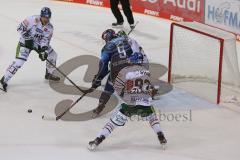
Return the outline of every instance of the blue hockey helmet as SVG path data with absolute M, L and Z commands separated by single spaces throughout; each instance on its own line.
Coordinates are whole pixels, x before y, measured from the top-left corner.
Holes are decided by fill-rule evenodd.
M 40 14 L 41 17 L 50 18 L 51 18 L 52 13 L 50 9 L 50 8 L 47 7 L 43 7 Z
M 105 30 L 102 34 L 102 39 L 106 41 L 105 42 L 111 41 L 115 36 L 116 38 L 116 32 L 112 29 L 109 29 Z

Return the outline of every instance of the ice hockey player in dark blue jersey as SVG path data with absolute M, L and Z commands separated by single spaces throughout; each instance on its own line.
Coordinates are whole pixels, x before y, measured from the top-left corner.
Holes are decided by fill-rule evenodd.
M 140 64 L 148 64 L 148 60 L 142 49 L 142 48 L 136 41 L 129 37 L 127 35 L 124 31 L 119 31 L 117 34 L 114 30 L 110 29 L 108 29 L 102 33 L 102 38 L 106 43 L 101 52 L 101 56 L 99 64 L 99 69 L 92 82 L 92 88 L 96 89 L 96 88 L 100 86 L 101 84 L 102 79 L 110 73 L 106 84 L 104 90 L 101 95 L 99 101 L 97 108 L 93 110 L 93 118 L 97 117 L 102 111 L 105 107 L 106 104 L 109 100 L 111 96 L 114 92 L 113 84 L 112 83 L 118 74 L 120 70 L 129 65 L 134 61 L 135 64 L 137 60 L 142 61 L 144 62 Z M 109 66 L 110 63 L 110 68 Z

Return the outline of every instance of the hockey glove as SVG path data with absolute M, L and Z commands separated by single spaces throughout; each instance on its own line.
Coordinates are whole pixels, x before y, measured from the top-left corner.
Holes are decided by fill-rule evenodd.
M 39 52 L 42 53 L 42 52 L 46 52 L 48 48 L 49 47 L 45 46 L 40 47 L 39 45 L 38 49 L 39 47 Z
M 158 90 L 153 87 L 155 86 L 150 86 L 149 89 L 149 93 L 152 98 L 154 98 L 154 97 L 158 92 Z
M 43 52 L 39 53 L 39 58 L 43 61 L 45 61 L 47 59 L 48 55 L 46 52 Z
M 40 45 L 34 48 L 34 50 L 38 53 L 46 52 L 48 49 L 48 47 L 47 46 L 43 46 L 41 47 Z

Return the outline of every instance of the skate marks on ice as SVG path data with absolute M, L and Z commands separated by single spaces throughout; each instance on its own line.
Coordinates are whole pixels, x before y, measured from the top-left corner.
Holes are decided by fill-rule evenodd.
M 150 63 L 149 68 L 151 75 L 151 82 L 158 90 L 156 97 L 158 98 L 162 95 L 166 94 L 172 91 L 173 87 L 173 86 L 165 81 L 161 80 L 159 80 L 161 77 L 165 75 L 168 71 L 168 69 L 163 65 L 154 63 Z
M 102 153 L 100 152 L 106 153 L 115 151 L 119 152 L 123 152 L 126 150 L 133 150 L 138 152 L 136 153 L 147 152 L 154 152 L 163 153 L 167 152 L 171 150 L 170 146 L 167 144 L 164 146 L 161 145 L 156 137 L 151 134 L 150 134 L 149 136 L 145 135 L 139 134 L 141 136 L 136 135 L 136 132 L 135 132 L 131 130 L 130 131 L 126 137 L 118 139 L 110 142 L 105 141 L 101 144 L 94 150 L 91 152 L 95 152 Z M 140 124 L 145 122 L 129 122 L 133 124 L 127 124 L 130 125 L 134 125 L 134 127 L 133 128 L 139 131 L 140 129 L 136 127 L 135 128 L 136 124 L 139 128 L 142 124 Z M 127 126 L 127 128 L 122 129 L 124 130 L 125 129 L 129 132 L 128 127 L 132 129 L 131 127 Z M 151 136 L 150 140 L 148 139 L 150 135 L 152 135 Z M 150 129 L 148 128 L 143 128 L 146 129 Z M 123 133 L 124 135 L 124 132 L 120 132 Z
M 142 31 L 144 30 L 140 30 L 140 27 L 137 27 L 142 24 L 138 21 L 134 24 L 136 25 L 134 29 L 131 31 L 131 30 L 129 26 L 122 26 L 116 27 L 112 27 L 113 29 L 118 31 L 122 30 L 126 32 L 127 34 L 128 32 L 129 34 L 130 30 L 132 35 L 133 34 L 136 36 L 141 37 L 145 39 L 153 40 L 157 40 L 160 38 L 154 35 L 156 34 L 152 34 L 145 32 Z
M 84 37 L 84 41 L 85 39 L 88 43 L 91 42 L 95 44 L 103 45 L 102 44 L 102 40 L 97 37 L 95 36 L 97 35 L 94 36 L 85 32 L 77 31 L 70 31 L 72 32 L 68 31 L 65 31 L 61 32 L 61 33 L 69 35 L 71 37 L 75 37 L 81 39 Z
M 143 37 L 145 39 L 153 40 L 157 40 L 160 38 L 156 36 L 155 35 L 140 31 L 137 29 L 136 29 L 133 31 L 136 36 Z
M 204 109 L 219 108 L 220 106 L 216 104 L 212 103 L 208 101 L 193 95 L 188 92 L 177 88 L 173 88 L 173 90 L 167 94 L 160 96 L 157 101 L 154 101 L 152 102 L 154 106 L 158 108 L 160 110 L 165 112 L 174 111 L 192 110 L 197 109 Z
M 86 83 L 91 83 L 92 80 L 97 71 L 96 68 L 98 68 L 99 58 L 94 56 L 88 55 L 83 55 L 71 59 L 64 63 L 58 68 L 67 75 L 68 75 L 76 69 L 82 66 L 88 65 L 85 75 L 79 75 L 79 77 L 83 77 L 83 81 Z M 166 67 L 162 65 L 153 63 L 155 64 L 150 64 L 150 71 L 153 75 L 151 80 L 155 86 L 159 87 L 159 95 L 163 95 L 171 91 L 172 90 L 172 86 L 165 82 L 159 80 L 167 71 Z M 59 83 L 49 82 L 51 88 L 57 92 L 68 95 L 82 95 L 83 93 L 79 91 L 76 87 L 64 83 L 65 81 L 65 77 L 63 77 L 59 72 L 58 75 L 61 79 Z M 78 114 L 70 112 L 66 113 L 67 114 L 63 116 L 61 120 L 68 121 L 85 121 L 93 119 L 92 117 L 92 113 L 93 109 L 92 110 L 82 113 L 78 113 Z M 110 112 L 114 109 L 115 109 L 119 102 L 119 99 L 114 94 L 107 103 L 105 108 L 101 114 L 102 115 L 103 115 Z M 65 110 L 71 105 L 72 100 L 65 100 L 67 99 L 60 101 L 55 107 L 55 114 L 58 115 L 62 113 Z M 95 91 L 86 95 L 86 97 L 90 98 L 99 99 L 100 96 L 102 92 L 101 90 L 95 90 Z M 88 89 L 87 87 L 83 85 L 84 86 L 79 86 L 82 90 Z M 89 108 L 93 108 L 95 106 L 89 106 Z M 97 108 L 97 104 L 96 102 L 96 106 Z
M 132 32 L 132 34 L 134 34 L 136 36 L 141 37 L 145 39 L 153 40 L 157 40 L 160 38 L 152 34 L 141 31 L 140 32 L 140 28 L 139 30 L 137 26 Z M 127 33 L 128 33 L 130 29 L 128 28 L 123 27 L 119 28 L 115 28 L 113 29 L 123 30 Z

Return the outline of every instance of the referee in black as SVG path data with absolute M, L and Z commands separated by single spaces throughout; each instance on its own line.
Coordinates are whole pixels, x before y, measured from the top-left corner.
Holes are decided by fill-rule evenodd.
M 119 8 L 118 7 L 119 2 L 121 3 L 122 7 L 124 13 L 127 18 L 129 24 L 132 29 L 134 28 L 134 20 L 131 8 L 130 9 L 130 4 L 129 0 L 110 0 L 111 9 L 113 14 L 117 20 L 117 22 L 116 23 L 112 23 L 113 28 L 114 27 L 117 27 L 123 25 L 124 21 L 124 20 Z

